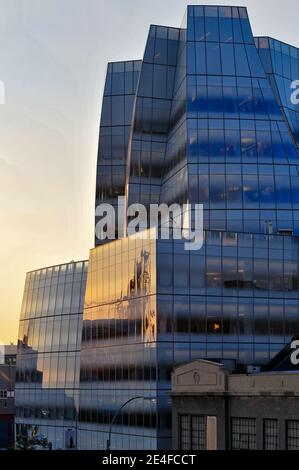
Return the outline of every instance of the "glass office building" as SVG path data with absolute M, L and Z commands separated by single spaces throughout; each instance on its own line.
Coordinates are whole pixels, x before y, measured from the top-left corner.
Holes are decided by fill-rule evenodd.
M 112 430 L 111 447 L 117 449 L 167 449 L 171 446 L 170 373 L 174 366 L 197 358 L 207 358 L 224 362 L 230 370 L 241 370 L 266 363 L 299 331 L 298 297 L 299 174 L 298 133 L 298 111 L 291 101 L 291 83 L 297 76 L 299 61 L 298 49 L 268 38 L 253 38 L 246 8 L 215 6 L 189 6 L 180 29 L 151 25 L 142 61 L 109 64 L 103 104 L 99 147 L 96 203 L 116 201 L 117 196 L 125 196 L 128 203 L 204 204 L 205 246 L 197 252 L 186 252 L 182 240 L 164 240 L 143 240 L 136 236 L 104 244 L 91 250 L 83 322 L 80 383 L 79 448 L 97 449 L 105 448 L 110 423 L 115 412 L 130 398 L 138 397 L 123 409 Z M 110 188 L 104 189 L 107 174 Z M 114 176 L 120 183 L 114 188 Z
M 71 263 L 42 269 L 28 273 L 26 277 L 19 330 L 16 372 L 15 398 L 16 402 L 16 436 L 25 435 L 30 438 L 35 437 L 38 442 L 51 443 L 54 449 L 66 449 L 75 448 L 77 444 L 77 439 L 79 372 L 80 351 L 82 331 L 82 316 L 86 282 L 87 262 L 73 262 Z

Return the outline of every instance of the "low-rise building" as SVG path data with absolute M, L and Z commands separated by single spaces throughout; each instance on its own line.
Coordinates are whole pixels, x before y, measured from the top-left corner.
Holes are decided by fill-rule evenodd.
M 10 365 L 16 365 L 17 349 L 17 345 L 15 344 L 4 345 L 4 360 L 5 364 Z
M 14 396 L 15 382 L 16 345 L 9 345 L 4 347 L 4 359 L 2 364 L 0 364 L 0 449 L 13 447 L 14 443 L 14 428 L 15 406 Z
M 172 376 L 173 424 L 173 448 L 177 450 L 238 450 L 242 449 L 253 450 L 299 450 L 299 371 L 264 372 L 246 375 L 229 374 L 222 364 L 199 360 L 176 368 Z

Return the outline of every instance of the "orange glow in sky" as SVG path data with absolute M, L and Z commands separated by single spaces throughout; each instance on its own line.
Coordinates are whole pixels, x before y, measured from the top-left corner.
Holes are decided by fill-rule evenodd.
M 101 102 L 107 61 L 142 59 L 150 23 L 172 26 L 180 26 L 187 4 L 225 4 L 247 6 L 255 35 L 270 35 L 288 43 L 299 46 L 298 33 L 299 3 L 295 0 L 285 0 L 283 4 L 269 0 L 209 1 L 159 0 L 66 0 L 0 0 L 0 81 L 5 87 L 6 103 L 0 105 L 0 224 L 1 231 L 0 258 L 0 340 L 5 342 L 16 341 L 21 302 L 26 271 L 74 260 L 86 259 L 93 244 L 93 220 L 96 164 Z

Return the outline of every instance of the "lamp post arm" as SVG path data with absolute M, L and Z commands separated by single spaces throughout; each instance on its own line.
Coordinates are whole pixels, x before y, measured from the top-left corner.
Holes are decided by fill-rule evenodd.
M 110 424 L 108 437 L 107 444 L 107 451 L 109 451 L 110 450 L 111 438 L 112 429 L 115 422 L 118 416 L 124 407 L 131 402 L 135 400 L 141 399 L 145 399 L 146 398 L 142 396 L 139 396 L 131 398 L 121 405 L 117 410 L 114 415 Z

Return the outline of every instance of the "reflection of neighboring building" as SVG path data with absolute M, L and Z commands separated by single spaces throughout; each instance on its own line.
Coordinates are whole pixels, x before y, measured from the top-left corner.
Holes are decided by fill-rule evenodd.
M 10 365 L 16 365 L 17 349 L 17 345 L 11 344 L 9 345 L 5 345 L 4 354 L 4 358 L 5 364 Z
M 182 451 L 197 450 L 295 450 L 299 450 L 299 371 L 277 371 L 256 373 L 249 375 L 237 375 L 231 374 L 220 364 L 199 360 L 176 368 L 172 376 L 172 411 L 173 449 Z
M 155 284 L 156 280 L 156 242 L 152 240 L 138 240 L 138 236 L 118 241 L 100 247 L 91 251 L 89 265 L 89 271 L 86 290 L 81 356 L 79 429 L 80 449 L 97 449 L 104 448 L 110 423 L 116 410 L 127 400 L 137 395 L 151 397 L 152 401 L 138 400 L 125 408 L 115 423 L 112 441 L 113 448 L 147 448 L 150 441 L 152 450 L 156 446 L 157 425 L 156 400 L 157 396 L 156 377 L 157 366 L 156 359 L 157 352 L 156 341 L 156 308 L 157 301 Z M 130 432 L 127 436 L 123 434 L 123 426 L 130 426 Z
M 68 264 L 41 269 L 27 274 L 20 321 L 16 379 L 16 436 L 23 434 L 51 442 L 54 449 L 76 448 L 76 438 L 79 373 L 79 356 L 81 341 L 83 304 L 85 292 L 87 262 L 73 262 Z
M 15 384 L 15 372 L 16 350 L 16 345 L 6 345 L 4 351 L 4 364 L 0 364 L 0 448 L 9 448 L 13 446 L 14 442 L 14 428 L 15 406 L 14 396 Z

